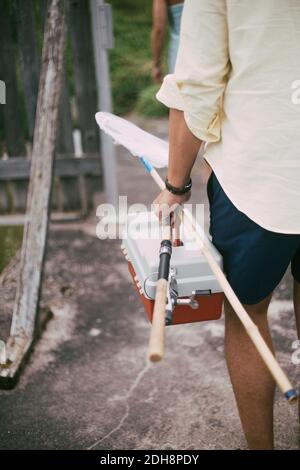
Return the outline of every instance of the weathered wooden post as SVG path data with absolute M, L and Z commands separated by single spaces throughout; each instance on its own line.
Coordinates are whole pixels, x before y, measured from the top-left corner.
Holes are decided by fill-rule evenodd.
M 110 82 L 110 77 L 107 50 L 113 47 L 112 18 L 111 7 L 102 0 L 90 0 L 90 8 L 91 12 L 94 50 L 95 63 L 96 67 L 96 75 L 98 90 L 98 110 L 112 112 L 112 100 Z M 104 183 L 107 202 L 112 204 L 117 208 L 118 200 L 118 190 L 116 166 L 115 148 L 110 138 L 102 132 L 101 137 L 101 147 L 102 163 L 104 175 Z
M 46 21 L 36 117 L 31 167 L 30 182 L 27 203 L 27 210 L 21 256 L 20 271 L 11 327 L 10 337 L 7 343 L 7 359 L 6 364 L 0 366 L 0 384 L 7 387 L 12 386 L 16 380 L 21 367 L 34 341 L 43 268 L 48 226 L 50 200 L 52 180 L 59 100 L 63 71 L 63 62 L 66 34 L 66 5 L 65 0 L 51 0 Z
M 16 0 L 17 36 L 20 55 L 21 73 L 26 109 L 27 122 L 30 140 L 32 141 L 34 128 L 40 66 L 40 59 L 37 44 L 37 33 L 35 21 L 34 6 L 33 0 Z M 64 72 L 59 107 L 59 124 L 56 142 L 56 153 L 58 157 L 66 154 L 69 156 L 74 154 L 72 121 L 71 117 L 69 93 L 66 72 Z M 56 204 L 61 211 L 66 210 L 71 210 L 80 206 L 80 200 L 77 196 L 78 192 L 78 185 L 77 178 L 60 178 L 59 194 L 55 194 L 55 198 Z M 14 187 L 14 195 L 15 209 L 20 210 L 25 210 L 24 201 L 26 201 L 27 186 L 19 180 Z M 41 27 L 42 33 L 44 28 L 44 21 L 47 10 L 47 0 L 41 0 L 40 6 L 41 22 Z
M 70 101 L 66 69 L 66 64 L 64 60 L 64 69 L 61 90 L 59 104 L 59 117 L 57 134 L 56 143 L 56 152 L 61 155 L 62 154 L 72 154 L 74 153 L 72 121 L 71 116 Z M 41 23 L 41 27 L 42 33 L 44 30 L 45 20 L 47 12 L 47 6 L 50 0 L 39 0 L 40 6 Z M 23 3 L 24 3 L 24 0 L 18 0 Z
M 59 103 L 58 120 L 58 128 L 56 142 L 56 157 L 59 158 L 67 156 L 72 158 L 74 155 L 73 130 L 68 83 L 66 65 L 66 61 L 64 61 L 64 69 Z M 56 180 L 55 191 L 52 192 L 52 207 L 60 212 L 74 209 L 80 207 L 80 201 L 78 183 L 77 178 L 67 177 L 69 178 L 57 177 Z M 47 5 L 49 0 L 39 0 L 40 2 L 41 26 L 43 32 L 44 29 L 44 24 L 47 11 Z

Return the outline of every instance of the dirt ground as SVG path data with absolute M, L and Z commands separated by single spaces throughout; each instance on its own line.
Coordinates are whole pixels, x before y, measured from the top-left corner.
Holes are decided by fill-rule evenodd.
M 223 342 L 224 328 L 223 320 L 167 328 L 165 359 L 160 363 L 149 365 L 146 359 L 149 327 L 145 314 L 131 283 L 125 260 L 120 250 L 120 240 L 99 240 L 96 236 L 97 218 L 93 215 L 86 222 L 51 225 L 48 245 L 42 302 L 50 307 L 54 315 L 43 334 L 16 388 L 11 391 L 0 391 L 0 449 L 244 449 L 245 445 L 224 360 Z M 292 344 L 296 337 L 293 314 L 291 276 L 289 272 L 276 291 L 270 307 L 270 320 L 278 359 L 295 383 L 299 383 L 300 366 L 292 363 Z M 123 150 L 118 148 L 118 172 L 120 193 L 129 195 L 129 203 L 151 203 L 158 191 L 141 166 Z M 297 449 L 299 440 L 296 407 L 288 405 L 278 391 L 276 396 L 275 415 L 276 447 L 280 449 Z M 1 340 L 7 336 L 15 289 L 15 280 L 18 264 L 14 261 L 2 275 L 0 285 L 0 314 Z M 194 174 L 193 201 L 201 201 L 207 205 L 205 187 L 201 181 L 200 168 L 197 164 Z M 146 127 L 162 137 L 167 133 L 167 121 L 150 121 Z

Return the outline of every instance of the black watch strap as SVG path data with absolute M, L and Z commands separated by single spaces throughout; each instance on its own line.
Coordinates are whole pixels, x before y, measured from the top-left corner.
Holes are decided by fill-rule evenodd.
M 175 187 L 169 183 L 168 179 L 166 178 L 165 182 L 166 188 L 168 191 L 175 195 L 183 195 L 190 191 L 192 187 L 192 182 L 191 177 L 187 184 L 181 187 Z

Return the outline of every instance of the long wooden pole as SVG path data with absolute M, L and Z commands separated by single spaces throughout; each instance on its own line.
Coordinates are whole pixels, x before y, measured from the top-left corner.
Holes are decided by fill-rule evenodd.
M 183 215 L 182 219 L 185 226 L 192 235 L 207 261 L 224 292 L 228 300 L 245 328 L 247 333 L 254 344 L 262 359 L 288 401 L 293 403 L 297 398 L 297 394 L 289 380 L 277 361 L 261 335 L 257 327 L 248 314 L 236 295 L 214 257 L 210 248 L 211 244 L 201 227 L 197 223 L 192 215 L 187 209 L 183 209 L 182 213 Z M 154 180 L 161 189 L 165 189 L 165 183 L 153 166 L 149 172 Z M 161 329 L 160 336 L 161 338 Z
M 151 331 L 149 345 L 148 357 L 152 362 L 156 362 L 162 359 L 164 351 L 165 323 L 165 315 L 168 283 L 167 279 L 158 279 L 153 313 Z M 166 187 L 164 182 L 156 170 L 151 166 L 147 168 L 147 162 L 143 160 L 143 164 L 148 172 L 149 172 L 156 183 L 162 190 Z M 166 224 L 164 228 L 164 232 L 162 238 L 170 240 L 171 238 L 171 227 Z

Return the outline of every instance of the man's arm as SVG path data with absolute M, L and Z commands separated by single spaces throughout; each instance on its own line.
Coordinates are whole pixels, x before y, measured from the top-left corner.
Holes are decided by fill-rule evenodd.
M 166 31 L 167 17 L 167 4 L 166 0 L 154 0 L 152 13 L 153 21 L 151 35 L 152 64 L 152 79 L 157 83 L 162 83 L 163 74 L 161 66 L 161 59 L 165 36 Z
M 189 129 L 184 118 L 184 112 L 175 109 L 171 109 L 169 117 L 169 138 L 170 142 L 169 147 L 169 154 L 170 154 L 168 170 L 168 180 L 174 187 L 183 187 L 189 180 L 191 171 L 200 148 L 202 141 L 197 138 Z
M 172 186 L 181 187 L 188 183 L 191 171 L 200 148 L 202 141 L 195 137 L 186 125 L 183 112 L 175 109 L 170 109 L 169 122 L 169 135 L 170 147 L 169 154 L 170 154 L 168 170 L 168 180 Z M 167 190 L 163 190 L 155 200 L 153 204 L 165 205 L 171 207 L 185 202 L 190 198 L 190 193 L 180 196 L 175 195 Z
M 163 84 L 157 95 L 158 100 L 170 108 L 170 130 L 169 140 L 170 144 L 169 157 L 168 179 L 173 186 L 180 187 L 184 186 L 187 182 L 202 141 L 211 142 L 217 142 L 221 137 L 222 100 L 230 69 L 230 62 L 228 48 L 228 39 L 226 11 L 226 0 L 186 0 L 182 17 L 180 42 L 176 65 L 175 73 L 165 77 Z M 171 205 L 185 202 L 190 195 L 176 196 L 165 190 L 156 198 L 155 203 L 165 203 Z

